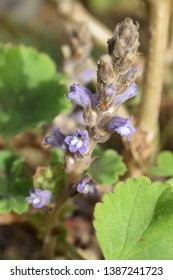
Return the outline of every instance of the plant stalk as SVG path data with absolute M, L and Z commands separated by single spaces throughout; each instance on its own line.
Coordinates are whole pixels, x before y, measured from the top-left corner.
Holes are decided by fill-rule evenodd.
M 57 235 L 53 236 L 53 230 L 55 226 L 56 226 L 58 213 L 60 209 L 63 205 L 68 199 L 69 198 L 67 194 L 68 193 L 63 192 L 59 197 L 57 200 L 55 209 L 54 209 L 52 213 L 48 214 L 47 218 L 47 222 L 45 235 L 44 237 L 42 249 L 41 254 L 41 258 L 44 259 L 51 260 L 54 258 L 54 254 L 56 245 L 56 236 Z
M 129 143 L 125 142 L 126 147 L 124 155 L 125 160 L 128 167 L 128 172 L 127 176 L 134 177 L 138 177 L 148 172 L 148 166 L 153 162 L 158 151 L 159 144 L 158 123 L 162 90 L 163 86 L 165 55 L 167 46 L 169 26 L 170 10 L 170 0 L 145 0 L 148 9 L 149 17 L 148 53 L 145 70 L 144 85 L 140 109 L 136 118 L 136 128 L 137 132 L 131 137 L 131 142 Z
M 168 32 L 170 13 L 170 0 L 145 0 L 148 8 L 150 21 L 149 24 L 149 46 L 145 74 L 143 92 L 140 109 L 139 118 L 139 126 L 142 130 L 150 132 L 155 134 L 157 129 L 161 98 L 163 84 L 164 68 L 164 62 L 166 50 L 168 39 Z
M 80 160 L 76 162 L 76 163 L 72 161 L 69 154 L 68 153 L 65 157 L 65 164 L 68 180 L 67 188 L 64 188 L 62 192 L 57 199 L 55 208 L 52 213 L 48 214 L 47 219 L 47 223 L 45 235 L 44 237 L 41 255 L 42 260 L 43 259 L 49 259 L 49 260 L 53 259 L 56 245 L 56 236 L 53 236 L 53 230 L 56 225 L 58 216 L 58 213 L 61 207 L 69 198 L 74 196 L 78 194 L 78 192 L 73 187 L 73 183 L 80 179 L 81 176 L 84 170 L 89 166 L 92 161 L 91 155 L 93 151 L 96 144 L 97 143 L 93 140 L 95 139 L 90 138 L 90 142 L 88 156 L 85 160 L 83 159 Z

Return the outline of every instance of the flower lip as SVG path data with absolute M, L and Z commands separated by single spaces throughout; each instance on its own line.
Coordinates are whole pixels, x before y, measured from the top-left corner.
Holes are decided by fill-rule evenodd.
M 136 83 L 132 83 L 132 84 L 125 92 L 120 94 L 115 97 L 115 103 L 118 105 L 120 105 L 129 99 L 137 95 L 138 91 L 137 92 L 137 87 Z
M 48 190 L 43 190 L 36 188 L 34 188 L 30 190 L 30 196 L 26 197 L 26 201 L 30 203 L 31 203 L 34 208 L 41 208 L 48 205 L 51 202 L 52 198 L 52 192 Z
M 95 181 L 94 182 L 92 178 L 89 173 L 88 175 L 87 173 L 85 174 L 84 175 L 80 181 L 77 186 L 77 191 L 84 194 L 84 196 L 88 196 L 92 195 L 93 196 L 98 194 L 98 191 L 96 187 L 97 185 Z
M 67 97 L 67 98 L 73 101 L 80 106 L 84 108 L 91 107 L 93 102 L 92 93 L 86 88 L 78 84 L 72 84 L 74 85 L 70 86 L 70 92 L 64 95 Z
M 134 127 L 130 124 L 130 122 L 133 118 L 134 117 L 127 118 L 123 118 L 118 116 L 114 116 L 107 122 L 106 126 L 107 130 L 111 131 L 112 132 L 116 132 L 120 134 L 122 136 L 126 136 L 128 140 L 129 142 L 130 140 L 130 135 L 135 133 L 136 131 Z
M 73 136 L 68 136 L 65 138 L 65 142 L 69 147 L 70 152 L 73 153 L 77 152 L 78 150 L 82 155 L 85 154 L 87 151 L 89 142 L 89 138 L 88 131 L 86 130 L 80 131 L 78 128 Z
M 44 144 L 53 146 L 54 147 L 58 147 L 62 149 L 63 151 L 67 151 L 68 150 L 68 146 L 66 145 L 65 140 L 64 142 L 66 136 L 60 131 L 59 127 L 57 127 L 53 129 L 52 133 L 48 136 L 46 136 L 44 140 Z

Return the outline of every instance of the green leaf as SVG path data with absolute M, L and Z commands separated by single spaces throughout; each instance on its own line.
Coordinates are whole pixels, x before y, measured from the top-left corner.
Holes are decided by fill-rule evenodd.
M 63 163 L 64 161 L 64 153 L 60 148 L 59 150 L 56 146 L 56 148 L 51 148 L 51 156 L 50 154 L 51 165 L 55 165 L 59 163 Z
M 0 213 L 8 213 L 12 211 L 16 212 L 16 213 L 20 214 L 28 210 L 28 204 L 25 200 L 26 196 L 29 194 L 29 190 L 32 186 L 32 180 L 31 175 L 24 165 L 24 158 L 16 155 L 8 151 L 1 151 L 0 154 Z
M 113 192 L 114 193 L 107 192 L 103 198 L 103 203 L 97 203 L 95 210 L 95 219 L 94 224 L 98 240 L 106 259 L 144 259 L 148 260 L 165 259 L 173 259 L 173 194 L 169 185 L 164 183 L 158 182 L 153 183 L 145 177 L 134 179 L 129 179 L 124 183 L 117 184 Z
M 173 153 L 169 151 L 164 151 L 160 153 L 157 158 L 157 166 L 155 167 L 151 167 L 150 170 L 153 175 L 163 177 L 161 176 L 166 177 L 173 176 Z
M 70 103 L 65 99 L 64 95 L 67 91 L 65 84 L 64 76 L 57 73 L 55 64 L 46 54 L 38 53 L 35 49 L 28 47 L 6 47 L 0 44 L 0 121 L 0 130 L 2 135 L 6 136 L 16 134 L 33 127 L 44 121 L 49 122 L 59 113 L 63 110 L 67 109 Z
M 164 182 L 167 183 L 171 185 L 173 188 L 173 177 L 169 178 L 169 179 Z
M 92 176 L 94 180 L 96 180 L 98 183 L 106 185 L 110 185 L 114 183 L 118 180 L 119 176 L 124 174 L 126 170 L 126 167 L 122 160 L 122 157 L 115 151 L 110 149 L 108 150 L 107 150 L 101 154 L 100 150 L 99 149 L 97 153 L 100 157 L 94 161 L 88 171 Z

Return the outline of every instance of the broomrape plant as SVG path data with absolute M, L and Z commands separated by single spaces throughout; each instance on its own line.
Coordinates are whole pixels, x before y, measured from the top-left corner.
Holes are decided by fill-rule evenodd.
M 0 165 L 3 176 L 4 187 L 1 192 L 0 207 L 0 213 L 14 212 L 21 214 L 28 211 L 28 206 L 31 205 L 31 211 L 43 213 L 46 220 L 42 237 L 42 249 L 39 258 L 51 259 L 55 257 L 59 240 L 65 251 L 68 243 L 66 237 L 67 232 L 63 222 L 64 213 L 68 212 L 68 201 L 81 193 L 86 200 L 91 196 L 98 199 L 101 195 L 100 186 L 112 185 L 116 184 L 112 191 L 105 192 L 100 202 L 96 203 L 94 211 L 94 227 L 97 239 L 105 259 L 173 259 L 173 247 L 171 246 L 173 229 L 173 198 L 171 186 L 173 173 L 170 169 L 173 159 L 172 153 L 164 153 L 159 156 L 157 166 L 150 169 L 150 173 L 156 176 L 169 177 L 168 183 L 157 181 L 152 183 L 148 177 L 140 176 L 135 179 L 128 178 L 127 169 L 129 163 L 135 159 L 135 169 L 139 168 L 138 164 L 137 143 L 141 143 L 138 131 L 139 126 L 134 124 L 133 115 L 124 117 L 119 114 L 119 109 L 124 103 L 138 94 L 136 79 L 141 76 L 142 71 L 134 62 L 139 46 L 139 24 L 130 18 L 126 18 L 116 26 L 113 35 L 107 42 L 107 52 L 98 59 L 95 89 L 93 93 L 85 84 L 95 79 L 95 65 L 89 57 L 91 50 L 91 42 L 85 25 L 81 24 L 71 38 L 69 46 L 63 46 L 64 65 L 63 70 L 73 80 L 67 91 L 64 74 L 57 74 L 55 66 L 47 56 L 40 54 L 31 48 L 21 48 L 0 46 L 4 63 L 0 64 L 0 69 L 5 73 L 0 79 L 0 84 L 4 85 L 2 102 L 0 127 L 4 138 L 11 150 L 7 136 L 16 134 L 34 126 L 45 119 L 49 123 L 56 114 L 66 110 L 72 105 L 74 128 L 69 132 L 59 125 L 55 125 L 48 135 L 43 140 L 46 151 L 50 150 L 51 157 L 49 166 L 37 167 L 33 178 L 28 170 L 23 158 L 12 151 L 2 151 Z M 25 73 L 16 70 L 16 81 L 23 81 L 23 85 L 19 84 L 11 95 L 21 96 L 11 101 L 11 109 L 8 113 L 4 99 L 8 94 L 8 86 L 14 83 L 13 79 L 6 84 L 6 74 L 9 70 L 9 56 L 14 66 L 19 67 L 18 58 L 20 57 L 27 70 Z M 124 155 L 128 162 L 127 167 L 118 153 L 110 149 L 103 151 L 97 145 L 107 142 L 114 133 L 122 136 L 125 147 Z M 28 107 L 36 97 L 42 102 L 38 109 L 33 106 L 33 114 L 32 119 L 28 111 Z M 68 247 L 73 258 L 83 259 L 71 243 Z M 45 69 L 44 75 L 36 76 L 32 74 L 32 69 Z M 127 180 L 116 183 L 122 174 Z M 19 108 L 17 116 L 14 112 L 13 105 Z M 57 89 L 60 94 L 57 98 Z M 32 61 L 31 65 L 27 61 Z M 76 112 L 79 107 L 80 111 Z

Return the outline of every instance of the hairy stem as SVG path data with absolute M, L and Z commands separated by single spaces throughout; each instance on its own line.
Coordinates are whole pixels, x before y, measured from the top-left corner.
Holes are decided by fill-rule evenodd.
M 41 254 L 41 258 L 44 259 L 52 260 L 54 256 L 54 254 L 56 243 L 56 236 L 53 236 L 53 229 L 56 225 L 58 213 L 61 207 L 68 199 L 69 198 L 66 192 L 63 192 L 58 198 L 57 203 L 56 201 L 56 206 L 52 213 L 50 213 L 47 217 L 47 221 L 46 230 L 44 238 L 43 243 Z
M 53 236 L 53 230 L 57 223 L 58 215 L 59 210 L 70 197 L 74 197 L 78 193 L 76 189 L 77 188 L 73 188 L 74 182 L 77 182 L 80 178 L 84 170 L 88 168 L 92 161 L 91 155 L 93 151 L 96 144 L 97 143 L 93 140 L 95 139 L 90 138 L 90 143 L 89 147 L 88 156 L 84 159 L 82 158 L 75 161 L 71 155 L 67 153 L 65 156 L 65 166 L 67 174 L 68 180 L 67 187 L 63 189 L 62 190 L 61 195 L 60 193 L 56 202 L 56 205 L 52 213 L 48 214 L 47 218 L 47 222 L 45 235 L 44 237 L 41 255 L 42 260 L 43 259 L 49 259 L 49 260 L 53 259 L 56 245 L 56 236 Z

